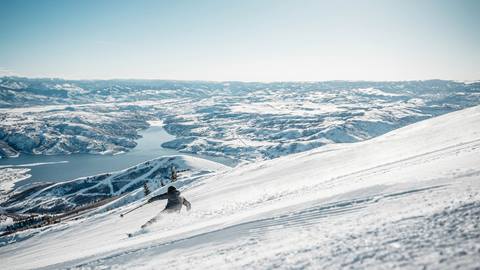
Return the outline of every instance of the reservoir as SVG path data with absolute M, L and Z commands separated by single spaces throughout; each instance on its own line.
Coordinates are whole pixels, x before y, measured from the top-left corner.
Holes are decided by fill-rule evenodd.
M 30 155 L 22 154 L 18 158 L 0 159 L 0 168 L 13 167 L 32 169 L 29 173 L 31 177 L 16 183 L 15 187 L 22 186 L 34 182 L 58 182 L 75 179 L 81 177 L 122 170 L 148 160 L 164 156 L 179 155 L 186 155 L 175 150 L 163 148 L 160 144 L 174 139 L 175 137 L 169 134 L 160 126 L 152 126 L 145 130 L 138 133 L 143 137 L 138 139 L 136 147 L 125 153 L 114 155 L 79 154 L 63 155 Z M 189 155 L 207 159 L 231 166 L 235 166 L 235 161 L 223 158 L 203 156 L 189 154 Z

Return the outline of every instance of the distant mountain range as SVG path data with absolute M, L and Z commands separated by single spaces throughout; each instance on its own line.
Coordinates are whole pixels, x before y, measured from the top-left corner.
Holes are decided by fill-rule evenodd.
M 348 81 L 259 83 L 249 82 L 166 81 L 156 80 L 92 80 L 34 79 L 3 76 L 0 80 L 0 112 L 0 156 L 15 157 L 18 153 L 41 154 L 97 153 L 117 153 L 134 148 L 139 129 L 146 129 L 149 120 L 162 120 L 166 130 L 178 138 L 163 145 L 183 152 L 226 157 L 243 160 L 269 159 L 318 147 L 326 144 L 361 141 L 383 134 L 391 130 L 428 118 L 480 104 L 480 82 L 468 83 L 441 80 L 386 82 Z

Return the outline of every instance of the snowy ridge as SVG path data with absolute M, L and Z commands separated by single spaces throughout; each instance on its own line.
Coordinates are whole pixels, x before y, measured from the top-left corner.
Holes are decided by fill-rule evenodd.
M 57 183 L 44 184 L 40 187 L 36 186 L 21 191 L 8 197 L 8 199 L 0 204 L 6 210 L 13 213 L 44 214 L 58 214 L 73 210 L 77 207 L 94 203 L 101 200 L 122 195 L 137 190 L 135 193 L 136 198 L 143 193 L 142 187 L 146 182 L 151 189 L 156 189 L 163 185 L 170 183 L 171 168 L 184 171 L 182 176 L 188 178 L 206 174 L 221 170 L 225 170 L 227 167 L 217 163 L 189 156 L 173 156 L 171 157 L 164 157 L 148 161 L 124 170 L 117 172 L 85 177 L 70 181 Z M 116 201 L 117 207 L 123 204 Z M 124 205 L 128 201 L 122 200 Z
M 0 256 L 3 265 L 10 269 L 44 268 L 53 269 L 76 267 L 84 269 L 96 268 L 149 269 L 160 266 L 167 269 L 203 269 L 212 267 L 226 269 L 305 268 L 309 269 L 368 268 L 419 268 L 429 266 L 433 268 L 479 268 L 478 252 L 480 205 L 480 105 L 407 126 L 373 139 L 358 143 L 329 145 L 321 148 L 272 160 L 245 165 L 213 175 L 207 175 L 185 184 L 183 193 L 192 203 L 194 211 L 164 216 L 152 226 L 149 233 L 133 238 L 126 238 L 125 233 L 133 231 L 161 210 L 163 203 L 153 203 L 143 207 L 120 219 L 118 215 L 141 201 L 82 219 L 69 221 L 46 229 L 32 237 L 0 248 Z

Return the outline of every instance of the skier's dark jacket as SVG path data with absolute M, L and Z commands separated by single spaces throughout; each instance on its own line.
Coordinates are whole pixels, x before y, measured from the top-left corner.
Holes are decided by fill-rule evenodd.
M 149 203 L 154 201 L 168 199 L 167 205 L 163 211 L 170 212 L 179 212 L 184 204 L 188 210 L 192 209 L 191 208 L 191 204 L 182 196 L 180 196 L 181 192 L 175 189 L 176 188 L 171 189 L 169 188 L 168 192 L 163 194 L 158 195 L 153 197 L 148 200 Z

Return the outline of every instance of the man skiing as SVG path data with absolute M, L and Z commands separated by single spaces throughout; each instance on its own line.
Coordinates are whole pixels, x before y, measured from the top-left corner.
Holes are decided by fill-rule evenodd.
M 185 199 L 181 194 L 174 186 L 169 186 L 167 193 L 161 194 L 153 197 L 148 200 L 148 203 L 155 202 L 153 201 L 168 199 L 167 204 L 165 208 L 160 213 L 167 213 L 180 212 L 183 204 L 186 206 L 187 211 L 190 211 L 191 207 L 190 202 Z M 155 222 L 159 218 L 156 216 L 140 227 L 143 228 L 142 229 L 146 227 Z

